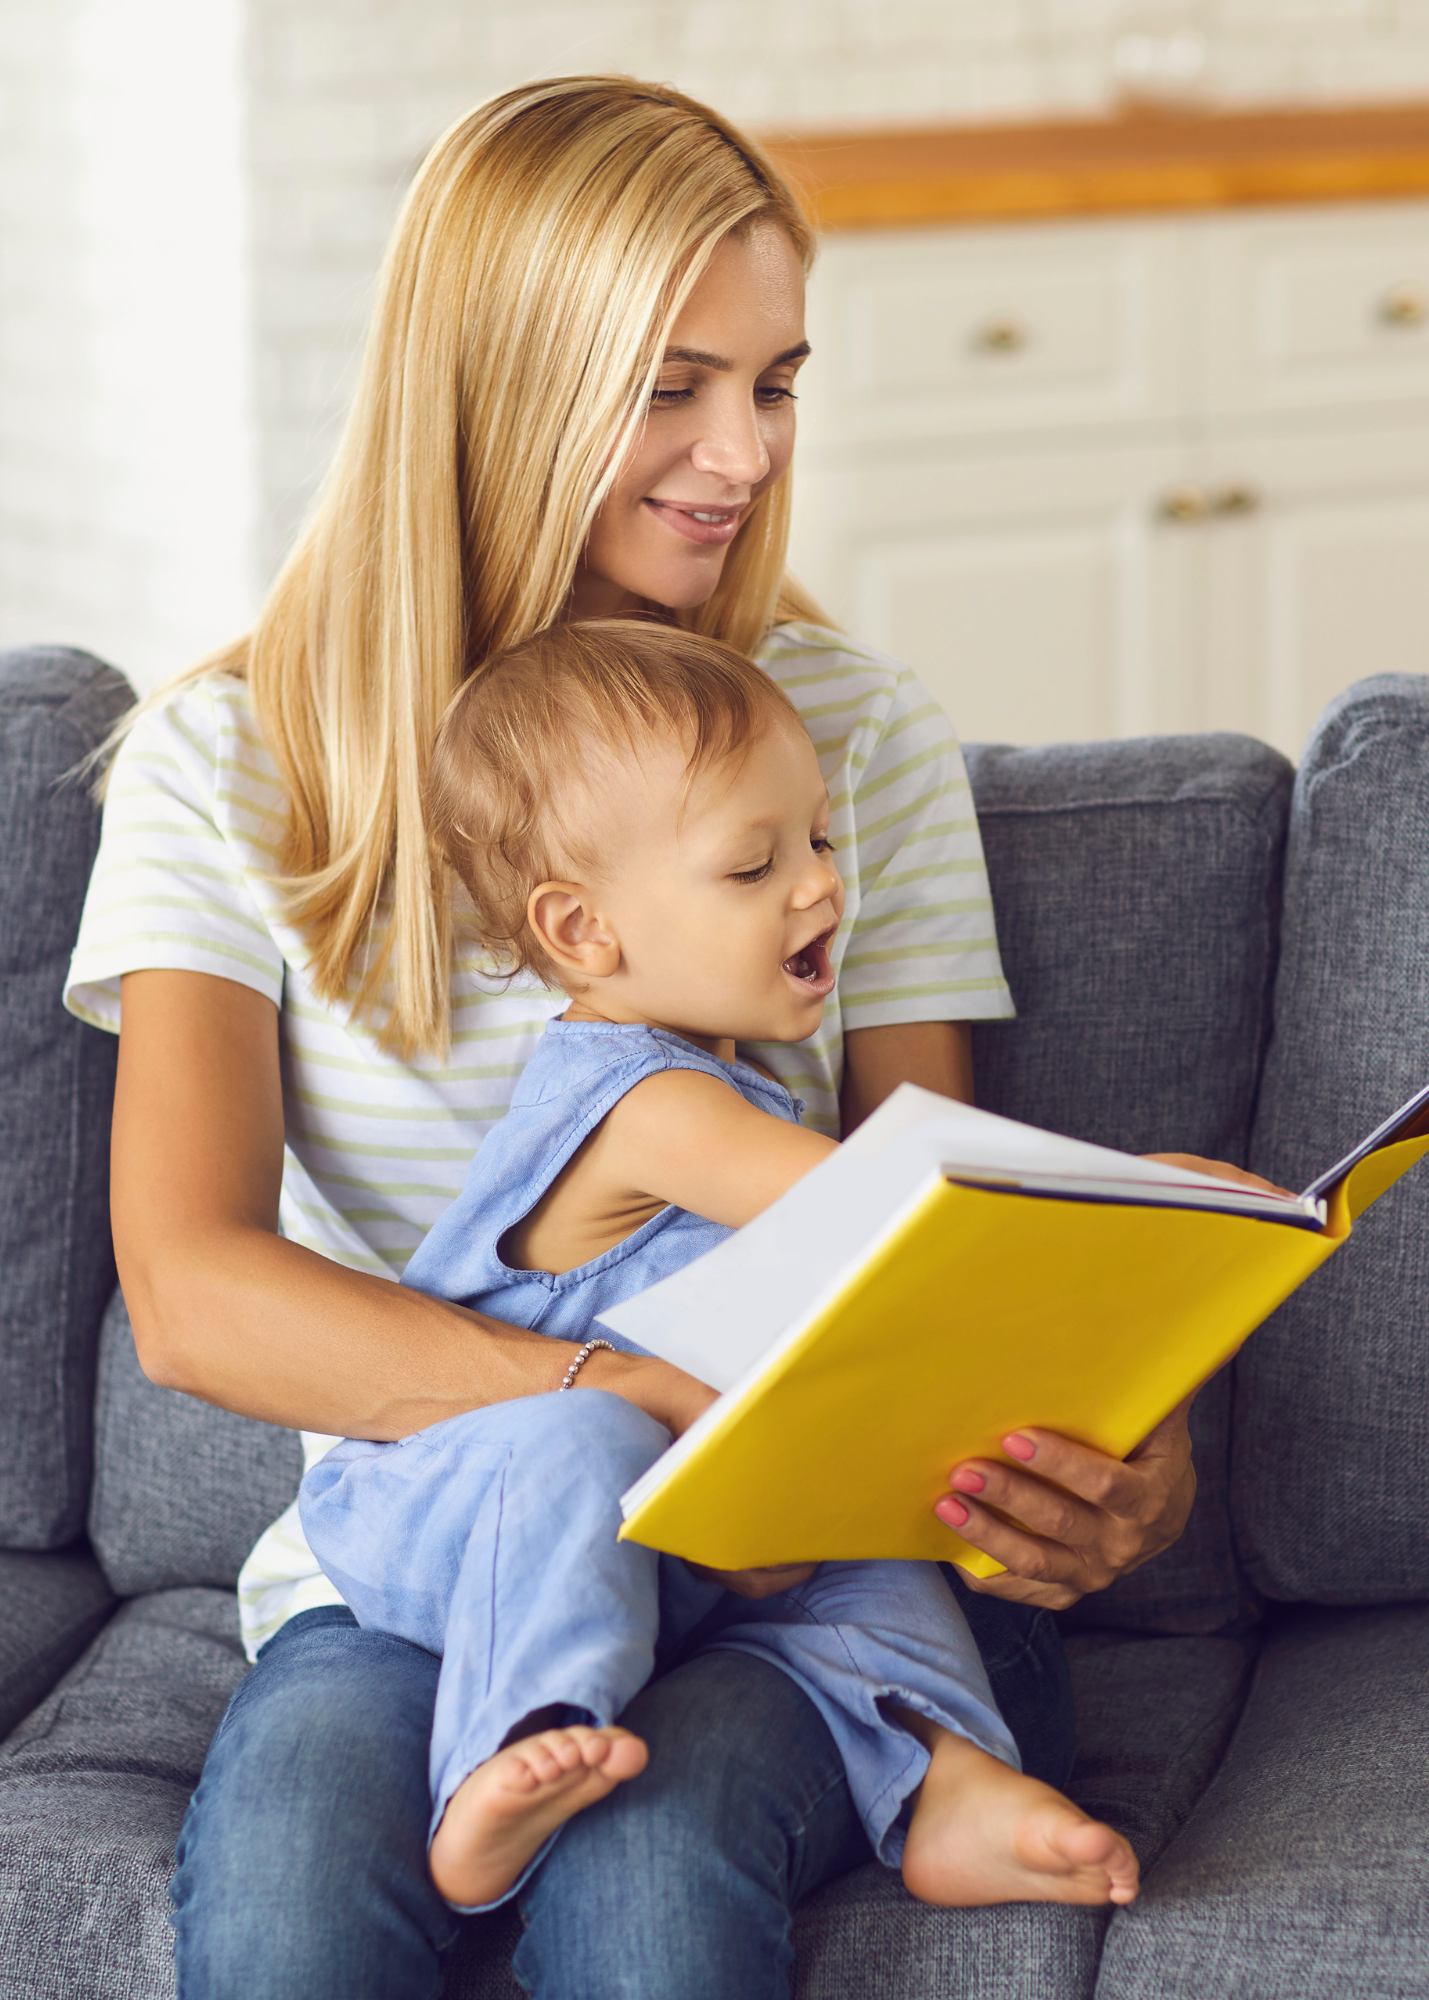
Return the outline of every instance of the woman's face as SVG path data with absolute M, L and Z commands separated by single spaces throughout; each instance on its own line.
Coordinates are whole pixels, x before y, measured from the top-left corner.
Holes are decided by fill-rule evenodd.
M 805 356 L 803 269 L 793 244 L 778 224 L 764 223 L 722 241 L 675 323 L 645 426 L 592 528 L 572 593 L 571 616 L 611 616 L 650 606 L 687 610 L 706 602 L 718 584 L 727 550 L 751 504 L 788 468 L 795 438 L 793 383 Z

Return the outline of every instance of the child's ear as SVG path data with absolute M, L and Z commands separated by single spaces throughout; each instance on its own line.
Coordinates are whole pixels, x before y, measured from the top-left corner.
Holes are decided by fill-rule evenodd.
M 579 979 L 601 979 L 611 976 L 618 968 L 622 957 L 618 940 L 595 908 L 589 889 L 574 882 L 548 882 L 538 885 L 528 898 L 527 917 L 529 926 L 561 974 L 569 973 Z

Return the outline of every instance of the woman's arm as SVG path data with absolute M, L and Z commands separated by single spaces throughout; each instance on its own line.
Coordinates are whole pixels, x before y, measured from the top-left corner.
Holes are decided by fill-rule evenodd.
M 154 970 L 124 976 L 112 1153 L 111 1204 L 117 1261 L 141 1362 L 151 1379 L 231 1410 L 285 1426 L 383 1440 L 403 1437 L 450 1414 L 556 1388 L 575 1348 L 347 1268 L 276 1235 L 284 1140 L 276 1007 L 263 996 L 232 981 L 200 973 Z M 621 1394 L 679 1435 L 712 1400 L 712 1391 L 667 1364 L 633 1355 L 600 1354 L 600 1386 Z

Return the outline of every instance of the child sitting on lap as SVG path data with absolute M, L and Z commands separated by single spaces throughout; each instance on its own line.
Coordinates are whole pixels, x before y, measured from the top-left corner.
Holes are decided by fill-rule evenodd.
M 759 1213 L 831 1151 L 835 1143 L 799 1126 L 800 1101 L 735 1052 L 736 1042 L 806 1040 L 819 1026 L 844 895 L 827 836 L 829 805 L 812 744 L 786 696 L 753 664 L 724 646 L 663 626 L 616 621 L 551 629 L 468 680 L 447 714 L 435 749 L 430 797 L 439 841 L 473 897 L 485 943 L 568 994 L 454 1203 L 413 1257 L 404 1282 L 545 1335 L 585 1344 L 597 1315 L 701 1254 Z M 1137 1893 L 1137 1863 L 1124 1839 L 1023 1774 L 963 1615 L 933 1563 L 828 1562 L 755 1602 L 679 1561 L 617 1538 L 620 1494 L 669 1446 L 669 1432 L 600 1382 L 607 1355 L 595 1348 L 555 1391 L 469 1411 L 395 1444 L 345 1440 L 312 1469 L 301 1487 L 302 1524 L 324 1569 L 359 1619 L 442 1655 L 431 1750 L 433 1879 L 454 1906 L 485 1909 L 515 1893 L 567 1820 L 643 1770 L 646 1747 L 616 1720 L 659 1665 L 688 1643 L 736 1648 L 765 1659 L 798 1682 L 830 1727 L 873 1850 L 924 1901 L 960 1905 L 1022 1900 L 1125 1904 Z

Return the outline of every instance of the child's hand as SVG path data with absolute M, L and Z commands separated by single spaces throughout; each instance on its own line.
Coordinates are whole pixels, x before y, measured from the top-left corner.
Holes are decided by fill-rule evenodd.
M 1291 1190 L 1283 1188 L 1247 1171 L 1227 1163 L 1182 1153 L 1151 1153 L 1142 1157 L 1179 1168 L 1187 1169 L 1244 1185 L 1258 1191 L 1294 1198 Z
M 798 1587 L 810 1579 L 819 1565 L 812 1564 L 774 1566 L 724 1572 L 687 1561 L 692 1573 L 745 1598 L 759 1601 Z

